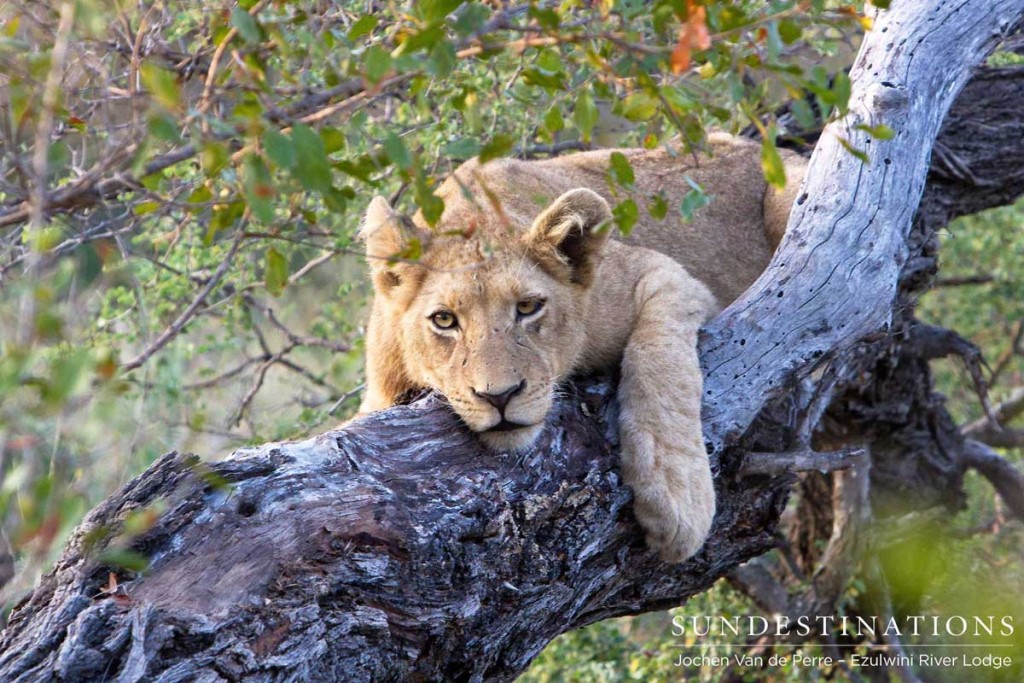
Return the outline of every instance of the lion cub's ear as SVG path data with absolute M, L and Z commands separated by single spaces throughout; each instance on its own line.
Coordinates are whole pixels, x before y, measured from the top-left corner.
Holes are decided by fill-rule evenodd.
M 365 241 L 367 260 L 371 268 L 373 282 L 376 290 L 386 294 L 402 283 L 413 265 L 407 261 L 419 254 L 426 245 L 430 235 L 417 228 L 409 218 L 393 209 L 385 198 L 377 196 L 371 200 L 363 223 L 358 234 Z
M 561 264 L 569 268 L 569 280 L 588 288 L 593 280 L 598 255 L 609 237 L 608 227 L 612 218 L 608 204 L 600 195 L 588 189 L 580 188 L 565 193 L 537 217 L 525 237 L 530 247 L 539 248 L 542 256 L 545 251 L 554 253 Z

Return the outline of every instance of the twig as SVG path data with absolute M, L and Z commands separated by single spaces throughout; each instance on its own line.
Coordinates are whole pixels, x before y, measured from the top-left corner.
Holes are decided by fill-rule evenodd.
M 334 415 L 343 403 L 350 398 L 359 394 L 365 387 L 365 382 L 344 393 L 337 399 L 327 411 L 329 415 Z
M 233 416 L 228 421 L 228 427 L 235 427 L 239 425 L 244 417 L 250 405 L 264 383 L 266 375 L 269 370 L 287 351 L 291 350 L 291 346 L 273 355 L 260 365 L 252 384 L 242 400 Z
M 1024 413 L 1024 387 L 1019 387 L 1011 392 L 1008 398 L 994 407 L 991 416 L 982 417 L 964 426 L 961 431 L 964 435 L 991 446 L 1009 448 L 1024 446 L 1024 430 L 1016 430 L 1003 427 L 1003 425 Z
M 321 378 L 316 376 L 313 372 L 289 359 L 285 358 L 282 353 L 282 357 L 277 360 L 277 363 L 304 378 L 313 384 L 321 388 L 326 389 L 333 394 L 337 393 L 338 389 L 332 386 Z M 295 350 L 296 346 L 289 346 L 288 351 Z
M 526 147 L 517 147 L 512 156 L 523 159 L 531 159 L 543 156 L 556 156 L 564 152 L 571 151 L 586 151 L 594 149 L 592 145 L 581 140 L 569 140 L 547 145 L 538 145 Z
M 334 103 L 301 117 L 299 121 L 305 124 L 309 124 L 321 121 L 335 114 L 342 112 L 366 99 L 372 95 L 377 95 L 383 90 L 406 82 L 421 74 L 418 70 L 401 74 L 385 79 L 375 86 L 372 91 L 363 90 L 339 102 Z
M 867 562 L 867 579 L 873 590 L 873 600 L 876 604 L 874 611 L 882 619 L 883 623 L 889 623 L 893 616 L 893 611 L 890 590 L 885 575 L 876 556 Z M 898 634 L 898 630 L 885 629 L 880 635 L 883 643 L 899 656 L 888 658 L 893 662 L 886 667 L 892 670 L 903 683 L 922 683 L 910 667 L 903 663 L 910 660 Z
M 33 229 L 39 230 L 45 226 L 49 167 L 48 158 L 51 136 L 64 65 L 66 59 L 70 33 L 73 27 L 75 8 L 75 2 L 64 2 L 60 9 L 58 30 L 50 58 L 50 66 L 44 86 L 41 110 L 39 114 L 34 142 L 32 162 L 33 175 L 26 214 Z M 27 288 L 20 300 L 16 338 L 20 344 L 25 345 L 29 343 L 34 325 L 36 302 L 35 296 Z M 27 272 L 34 271 L 40 256 L 33 250 L 28 260 Z
M 953 276 L 936 279 L 932 288 L 949 287 L 955 287 L 973 285 L 987 284 L 992 282 L 996 279 L 991 275 L 976 275 L 972 276 L 963 276 L 957 277 Z
M 287 338 L 292 347 L 305 346 L 326 348 L 339 353 L 347 353 L 351 351 L 351 345 L 334 342 L 318 337 L 309 337 L 296 335 L 278 318 L 271 307 L 260 302 L 250 292 L 245 292 L 243 296 L 247 305 L 251 306 L 266 316 L 269 322 Z M 265 340 L 260 341 L 265 350 L 269 353 Z
M 41 109 L 36 131 L 33 153 L 33 165 L 34 179 L 31 196 L 31 224 L 37 228 L 42 227 L 45 220 L 49 146 L 65 60 L 67 56 L 70 34 L 73 27 L 75 11 L 75 2 L 63 2 L 60 8 L 58 31 L 50 57 L 50 66 L 44 86 Z
M 964 363 L 972 379 L 975 390 L 986 416 L 994 424 L 1000 424 L 989 401 L 988 386 L 982 371 L 987 365 L 981 352 L 977 346 L 953 331 L 940 327 L 921 323 L 910 330 L 910 341 L 925 359 L 935 359 L 953 355 L 959 356 Z
M 998 359 L 989 379 L 990 385 L 994 386 L 998 381 L 1002 374 L 1009 366 L 1015 356 L 1024 356 L 1024 319 L 1017 321 L 1017 328 L 1011 343 L 1004 353 Z M 1004 421 L 1007 418 L 999 418 Z
M 817 607 L 812 613 L 818 614 L 825 613 L 821 609 L 827 606 L 830 614 L 835 611 L 835 606 L 856 566 L 856 560 L 861 555 L 865 541 L 866 527 L 871 518 L 870 493 L 870 461 L 865 450 L 860 452 L 861 458 L 856 468 L 838 472 L 833 475 L 833 494 L 832 498 L 833 518 L 832 534 L 813 574 L 811 584 Z
M 1013 514 L 1024 521 L 1024 476 L 1015 467 L 986 444 L 973 439 L 966 439 L 960 451 L 960 460 L 964 465 L 974 468 L 991 483 Z
M 204 84 L 204 88 L 197 109 L 200 114 L 205 113 L 209 107 L 214 83 L 221 58 L 230 42 L 238 35 L 237 27 L 232 27 L 224 36 L 218 45 L 212 57 Z M 255 16 L 268 4 L 270 0 L 260 0 L 248 10 L 249 16 Z M 204 130 L 209 131 L 209 121 L 203 121 Z
M 186 309 L 141 353 L 133 359 L 122 365 L 122 372 L 128 372 L 141 366 L 155 353 L 161 349 L 177 335 L 185 327 L 221 280 L 230 266 L 241 244 L 244 231 L 240 229 L 228 252 L 207 284 Z
M 309 261 L 305 264 L 288 278 L 288 284 L 293 285 L 302 278 L 317 267 L 330 260 L 340 253 L 338 250 L 330 250 L 324 252 L 319 256 Z
M 265 355 L 248 358 L 244 361 L 233 368 L 212 378 L 194 383 L 183 385 L 182 389 L 189 391 L 202 390 L 210 388 L 225 380 L 229 379 L 236 376 L 255 363 L 267 360 L 270 357 Z
M 849 469 L 866 462 L 866 452 L 864 448 L 855 447 L 829 452 L 819 452 L 807 449 L 797 451 L 773 453 L 767 452 L 750 452 L 745 458 L 739 472 L 741 477 L 760 475 L 776 476 L 803 471 L 815 471 L 826 472 Z

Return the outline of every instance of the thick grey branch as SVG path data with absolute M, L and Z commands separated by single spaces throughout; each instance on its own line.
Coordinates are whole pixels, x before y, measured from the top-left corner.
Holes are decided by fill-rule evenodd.
M 850 76 L 854 84 L 849 115 L 827 126 L 815 149 L 786 236 L 768 269 L 749 291 L 709 325 L 700 349 L 708 383 L 704 405 L 705 439 L 717 450 L 736 441 L 749 427 L 769 397 L 777 396 L 829 355 L 888 328 L 900 272 L 908 257 L 906 240 L 915 208 L 923 190 L 930 154 L 945 114 L 973 69 L 1021 15 L 1020 0 L 991 0 L 972 4 L 968 14 L 963 3 L 931 2 L 900 2 L 878 15 L 873 29 L 866 36 Z M 897 133 L 888 141 L 874 139 L 858 126 L 876 126 L 886 124 Z M 869 162 L 861 163 L 844 148 L 843 142 L 868 154 Z

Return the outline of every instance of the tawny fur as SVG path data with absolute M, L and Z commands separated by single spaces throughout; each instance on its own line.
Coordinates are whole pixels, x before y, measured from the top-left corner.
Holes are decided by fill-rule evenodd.
M 635 491 L 635 514 L 646 532 L 648 544 L 670 563 L 686 559 L 701 547 L 715 514 L 715 498 L 700 422 L 702 378 L 696 351 L 697 331 L 706 320 L 744 291 L 765 268 L 783 232 L 805 166 L 798 157 L 787 157 L 789 182 L 784 193 L 770 190 L 762 177 L 757 144 L 725 136 L 712 136 L 708 154 L 697 157 L 658 150 L 624 149 L 637 178 L 629 192 L 608 182 L 611 149 L 531 162 L 508 160 L 464 164 L 437 190 L 446 205 L 438 225 L 429 230 L 420 215 L 411 220 L 393 211 L 381 197 L 371 203 L 363 228 L 375 291 L 367 338 L 367 389 L 359 413 L 384 409 L 409 390 L 431 386 L 444 394 L 463 421 L 492 449 L 515 450 L 529 447 L 541 433 L 559 383 L 573 373 L 621 364 L 620 425 L 624 479 Z M 629 196 L 642 208 L 631 238 L 611 241 L 610 206 Z M 685 176 L 702 185 L 713 201 L 685 223 L 674 208 L 690 188 Z M 646 208 L 659 193 L 673 207 L 662 221 L 652 218 Z M 439 329 L 430 319 L 439 310 L 449 311 L 459 322 L 454 329 Z M 481 396 L 517 389 L 502 412 Z M 519 302 L 544 300 L 543 307 L 531 317 L 517 314 Z M 489 431 L 504 421 L 525 426 L 511 431 Z M 418 259 L 393 258 L 420 250 Z

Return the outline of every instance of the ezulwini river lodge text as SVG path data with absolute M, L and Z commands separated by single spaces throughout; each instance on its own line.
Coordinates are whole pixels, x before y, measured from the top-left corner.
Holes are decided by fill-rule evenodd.
M 893 653 L 852 654 L 847 664 L 854 667 L 907 667 L 911 666 L 945 668 L 984 668 L 997 670 L 1010 667 L 1014 661 L 1009 656 L 990 654 L 959 654 L 955 655 L 928 653 L 900 654 Z M 790 655 L 778 654 L 767 656 L 738 653 L 730 655 L 680 654 L 674 663 L 675 667 L 708 667 L 721 668 L 731 665 L 748 667 L 781 666 L 792 665 L 805 668 L 821 668 L 834 666 L 837 662 L 836 658 L 825 655 L 810 655 L 797 651 Z
M 730 617 L 718 616 L 694 616 L 676 615 L 672 621 L 672 634 L 677 637 L 692 635 L 700 637 L 727 636 L 751 637 L 772 634 L 778 636 L 840 635 L 845 636 L 898 636 L 1007 637 L 1014 634 L 1014 616 L 952 616 L 910 615 L 898 620 L 894 618 L 886 619 L 826 615 L 812 617 L 805 615 L 793 620 L 781 615 L 772 620 L 756 615 Z

